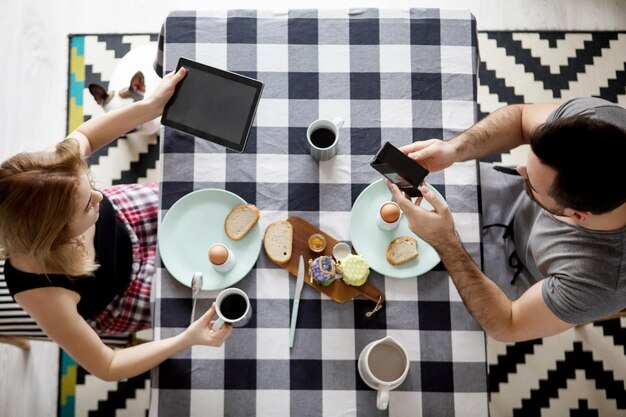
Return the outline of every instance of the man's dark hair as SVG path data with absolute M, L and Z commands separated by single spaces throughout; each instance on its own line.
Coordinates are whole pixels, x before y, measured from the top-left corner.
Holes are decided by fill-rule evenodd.
M 539 160 L 557 171 L 557 175 L 549 193 L 562 208 L 567 208 L 599 214 L 609 212 L 626 202 L 626 130 L 606 122 L 585 116 L 574 116 L 545 123 L 537 128 L 533 133 L 530 140 L 532 150 Z

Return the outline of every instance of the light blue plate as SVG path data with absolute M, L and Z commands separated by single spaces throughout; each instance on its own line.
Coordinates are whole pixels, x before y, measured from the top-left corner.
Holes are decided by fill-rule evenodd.
M 404 213 L 397 228 L 391 231 L 383 231 L 376 225 L 377 213 L 382 203 L 391 200 L 392 196 L 387 186 L 382 179 L 368 186 L 357 198 L 352 209 L 350 230 L 352 244 L 357 253 L 366 259 L 372 269 L 386 276 L 396 278 L 410 278 L 418 276 L 430 270 L 440 262 L 439 256 L 432 247 L 414 234 L 409 228 Z M 420 255 L 415 259 L 401 265 L 395 266 L 389 263 L 386 258 L 387 246 L 398 236 L 410 236 L 415 238 L 418 242 L 417 248 Z M 422 200 L 421 206 L 429 210 L 433 208 L 426 200 Z M 430 189 L 442 200 L 444 199 L 439 192 L 429 185 Z
M 254 265 L 259 255 L 262 242 L 260 228 L 258 223 L 239 241 L 232 240 L 225 234 L 224 222 L 231 209 L 236 205 L 246 203 L 242 198 L 230 192 L 219 189 L 202 189 L 186 195 L 176 202 L 166 214 L 159 229 L 159 249 L 161 257 L 167 269 L 174 278 L 183 284 L 190 287 L 194 272 L 199 271 L 203 273 L 203 290 L 216 290 L 232 286 L 246 276 Z M 235 254 L 236 264 L 232 270 L 226 273 L 217 272 L 208 260 L 208 248 L 216 243 L 223 243 Z

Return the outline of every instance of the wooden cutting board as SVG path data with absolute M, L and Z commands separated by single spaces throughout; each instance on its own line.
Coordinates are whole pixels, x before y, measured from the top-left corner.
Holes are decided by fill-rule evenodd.
M 299 257 L 303 255 L 305 266 L 305 277 L 304 282 L 325 294 L 336 302 L 343 303 L 351 300 L 361 295 L 371 300 L 379 306 L 381 306 L 385 299 L 384 294 L 367 280 L 362 286 L 356 287 L 345 284 L 343 280 L 338 279 L 328 286 L 319 285 L 311 281 L 308 271 L 308 261 L 322 255 L 327 255 L 332 256 L 332 250 L 335 244 L 340 242 L 334 238 L 300 217 L 292 216 L 287 219 L 293 227 L 294 233 L 292 255 L 289 262 L 284 264 L 276 264 L 287 270 L 295 277 L 297 276 Z M 310 250 L 308 246 L 308 237 L 315 233 L 320 233 L 326 238 L 327 242 L 325 250 L 321 253 L 316 253 Z

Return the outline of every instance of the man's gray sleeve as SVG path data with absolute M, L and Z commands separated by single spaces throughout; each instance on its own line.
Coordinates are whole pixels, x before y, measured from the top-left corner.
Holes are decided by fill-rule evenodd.
M 583 115 L 595 118 L 626 128 L 626 110 L 620 106 L 603 99 L 591 97 L 585 97 L 583 98 L 575 98 L 565 102 L 549 115 L 546 122 L 551 122 L 558 119 L 579 115 Z
M 542 296 L 548 307 L 559 319 L 572 324 L 581 324 L 605 317 L 624 308 L 624 299 L 626 293 L 612 289 L 599 286 L 581 279 L 563 279 L 557 276 L 551 276 L 542 281 Z

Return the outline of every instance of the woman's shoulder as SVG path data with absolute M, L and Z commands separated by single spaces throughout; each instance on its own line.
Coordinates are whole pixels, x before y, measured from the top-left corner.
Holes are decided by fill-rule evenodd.
M 6 259 L 5 264 L 5 273 L 13 274 L 11 273 L 35 274 L 40 275 L 39 269 L 35 263 L 32 259 L 26 255 L 18 254 L 13 254 L 11 257 Z
M 59 288 L 64 288 L 73 292 L 77 292 L 77 289 L 71 277 L 64 274 L 42 273 L 34 262 L 18 255 L 10 257 L 5 261 L 4 270 L 4 275 L 7 287 L 11 295 L 15 298 L 17 294 L 36 289 Z

